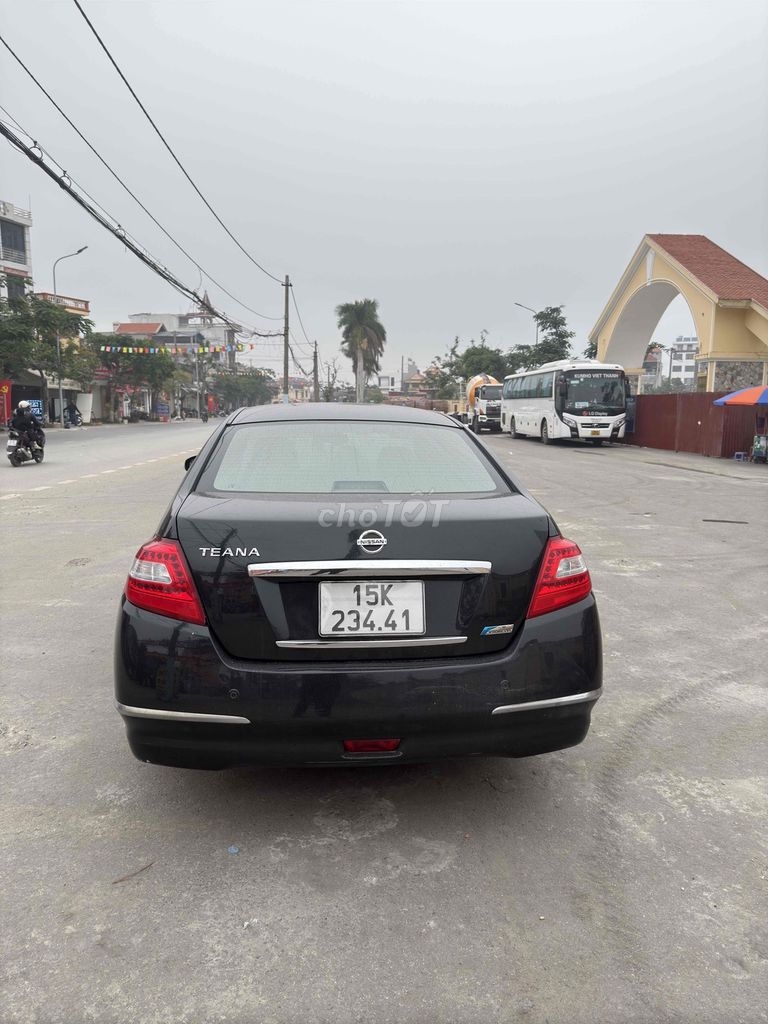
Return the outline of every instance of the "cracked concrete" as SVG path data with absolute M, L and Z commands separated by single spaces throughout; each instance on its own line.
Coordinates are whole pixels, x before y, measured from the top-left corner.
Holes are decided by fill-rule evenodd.
M 111 698 L 111 646 L 118 596 L 133 553 L 154 528 L 183 470 L 178 452 L 197 446 L 208 429 L 183 423 L 167 429 L 129 427 L 73 439 L 53 438 L 42 472 L 6 469 L 0 486 L 19 495 L 0 506 L 8 538 L 2 566 L 3 655 L 0 718 L 0 871 L 0 1024 L 331 1024 L 432 1024 L 512 1024 L 755 1024 L 768 1020 L 768 908 L 766 614 L 768 475 L 663 452 L 664 466 L 648 465 L 654 454 L 608 447 L 594 453 L 494 436 L 487 445 L 535 491 L 584 549 L 599 597 L 606 644 L 606 690 L 587 742 L 569 751 L 521 761 L 477 760 L 365 771 L 276 769 L 200 774 L 149 767 L 131 759 Z M 747 520 L 746 527 L 702 523 L 707 517 Z M 71 483 L 92 459 L 99 472 Z

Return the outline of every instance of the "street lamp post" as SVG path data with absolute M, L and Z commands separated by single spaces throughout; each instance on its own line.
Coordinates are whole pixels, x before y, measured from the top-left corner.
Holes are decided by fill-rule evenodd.
M 531 308 L 518 302 L 513 303 L 521 308 L 525 309 L 531 312 L 534 316 L 535 323 L 536 327 L 536 331 L 535 344 L 538 344 L 539 328 L 538 320 L 535 319 L 539 312 Z
M 61 341 L 59 333 L 57 328 L 56 337 L 58 376 L 59 406 L 59 420 L 62 427 L 64 426 L 64 411 L 63 400 L 61 354 Z M 57 305 L 56 268 L 57 264 L 63 260 L 69 258 L 79 255 L 86 250 L 89 246 L 83 246 L 75 252 L 63 256 L 54 261 L 53 266 L 53 286 L 54 300 Z

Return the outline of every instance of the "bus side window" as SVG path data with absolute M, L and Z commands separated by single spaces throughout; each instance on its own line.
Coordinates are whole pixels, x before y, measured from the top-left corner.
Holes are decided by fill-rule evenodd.
M 540 397 L 551 399 L 553 396 L 553 386 L 554 372 L 551 371 L 542 375 L 541 389 Z

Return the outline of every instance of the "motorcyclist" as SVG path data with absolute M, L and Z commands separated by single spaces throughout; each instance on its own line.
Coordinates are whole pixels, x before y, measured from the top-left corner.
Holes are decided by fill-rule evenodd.
M 44 445 L 44 434 L 41 423 L 31 410 L 29 401 L 22 400 L 18 404 L 13 413 L 10 424 L 12 429 L 16 430 L 19 434 L 19 438 L 23 446 L 29 447 L 31 451 L 39 450 Z

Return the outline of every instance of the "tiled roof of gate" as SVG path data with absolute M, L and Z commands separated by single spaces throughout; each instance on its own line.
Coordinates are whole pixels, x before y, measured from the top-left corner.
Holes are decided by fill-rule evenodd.
M 768 279 L 758 273 L 703 235 L 683 234 L 648 234 L 648 238 L 667 253 L 717 295 L 719 299 L 736 301 L 753 300 L 768 309 Z

